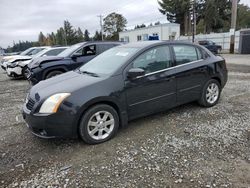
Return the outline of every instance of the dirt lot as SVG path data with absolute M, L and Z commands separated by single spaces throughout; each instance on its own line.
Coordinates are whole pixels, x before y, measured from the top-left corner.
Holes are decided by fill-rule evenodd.
M 222 93 L 222 97 L 218 105 L 212 108 L 203 108 L 194 103 L 185 105 L 166 112 L 130 122 L 128 127 L 119 131 L 118 135 L 110 141 L 103 144 L 92 146 L 84 144 L 81 140 L 44 140 L 33 136 L 26 127 L 21 115 L 21 109 L 28 87 L 27 80 L 11 80 L 0 70 L 0 187 L 250 187 L 250 66 L 246 65 L 231 64 L 227 66 L 230 70 L 228 83 Z

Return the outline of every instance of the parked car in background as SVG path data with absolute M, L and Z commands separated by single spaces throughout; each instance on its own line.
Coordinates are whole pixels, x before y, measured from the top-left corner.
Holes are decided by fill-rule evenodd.
M 218 45 L 214 42 L 207 40 L 201 40 L 203 41 L 198 41 L 199 45 L 201 45 L 205 47 L 209 50 L 215 54 L 217 54 L 222 50 L 222 46 L 220 45 Z
M 31 59 L 33 55 L 34 56 L 35 55 L 46 48 L 48 48 L 48 46 L 44 46 L 40 47 L 33 47 L 28 49 L 21 53 L 20 54 L 20 55 L 9 56 L 5 56 L 1 61 L 1 66 L 3 70 L 6 70 L 7 64 L 8 63 L 12 63 L 16 61 L 21 61 L 22 59 L 22 61 Z
M 27 77 L 29 81 L 30 80 L 32 84 L 35 84 L 42 80 L 44 80 L 55 76 L 63 73 L 77 68 L 82 65 L 86 63 L 98 55 L 109 49 L 122 44 L 121 42 L 82 42 L 84 43 L 79 43 L 72 46 L 58 55 L 59 56 L 44 57 L 37 59 L 33 60 L 28 66 L 28 73 Z
M 10 77 L 25 77 L 26 79 L 26 76 L 28 64 L 32 62 L 32 61 L 37 59 L 41 57 L 50 56 L 56 56 L 68 48 L 69 47 L 46 47 L 46 48 L 38 53 L 29 60 L 21 60 L 10 63 L 7 63 L 7 69 L 6 67 L 7 75 Z
M 23 116 L 29 127 L 34 134 L 40 137 L 46 138 L 63 137 L 76 137 L 79 135 L 86 143 L 93 144 L 101 143 L 113 137 L 120 127 L 125 126 L 129 120 L 166 110 L 182 104 L 194 101 L 198 101 L 202 106 L 209 107 L 216 105 L 219 100 L 221 92 L 227 81 L 227 71 L 225 61 L 222 57 L 216 56 L 204 47 L 189 43 L 158 41 L 147 41 L 118 46 L 103 53 L 82 66 L 78 69 L 41 82 L 32 87 L 23 106 Z

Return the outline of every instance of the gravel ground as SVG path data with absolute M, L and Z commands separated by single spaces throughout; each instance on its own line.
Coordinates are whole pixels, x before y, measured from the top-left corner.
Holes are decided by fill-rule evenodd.
M 84 144 L 81 140 L 45 140 L 37 138 L 30 133 L 25 125 L 20 112 L 28 87 L 27 80 L 11 80 L 0 70 L 0 176 L 0 187 L 209 187 L 250 187 L 250 66 L 237 66 L 228 64 L 230 70 L 228 83 L 224 89 L 219 104 L 211 108 L 203 108 L 195 103 L 184 105 L 165 112 L 130 122 L 128 127 L 121 130 L 115 138 L 105 143 L 92 146 Z

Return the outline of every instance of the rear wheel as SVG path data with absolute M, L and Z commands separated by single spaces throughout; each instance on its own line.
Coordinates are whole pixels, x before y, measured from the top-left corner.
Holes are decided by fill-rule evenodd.
M 199 101 L 199 104 L 206 107 L 211 107 L 217 104 L 219 100 L 221 91 L 221 87 L 218 81 L 214 79 L 210 79 L 205 85 L 203 89 L 201 97 Z
M 104 104 L 100 104 L 92 107 L 85 113 L 84 114 L 82 119 L 80 123 L 79 130 L 80 137 L 87 143 L 90 144 L 96 144 L 104 142 L 110 139 L 117 133 L 119 125 L 119 119 L 118 115 L 116 111 L 113 107 Z
M 56 71 L 52 71 L 47 74 L 45 78 L 48 79 L 56 76 L 63 73 L 62 71 L 54 70 Z

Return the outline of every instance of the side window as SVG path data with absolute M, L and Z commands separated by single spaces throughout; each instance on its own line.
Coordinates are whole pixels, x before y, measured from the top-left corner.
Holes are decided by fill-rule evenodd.
M 86 46 L 77 50 L 73 55 L 80 56 L 87 56 L 96 55 L 96 45 L 88 45 L 90 46 Z
M 61 49 L 55 49 L 51 50 L 44 54 L 44 56 L 55 56 L 62 52 L 62 51 L 66 49 L 63 48 Z
M 179 65 L 180 65 L 194 61 L 198 60 L 198 56 L 196 48 L 194 46 L 186 45 L 174 45 L 173 47 L 175 55 L 176 60 L 176 64 Z
M 197 56 L 198 60 L 203 59 L 202 53 L 201 53 L 200 49 L 196 48 Z
M 169 46 L 160 46 L 162 47 L 157 47 L 147 51 L 142 54 L 133 61 L 133 68 L 140 68 L 144 69 L 146 74 L 162 70 L 168 68 L 172 66 L 172 64 Z
M 97 50 L 98 54 L 99 54 L 113 47 L 115 45 L 111 44 L 98 44 L 97 46 L 99 50 Z
M 91 45 L 84 47 L 82 51 L 82 55 L 85 56 L 97 55 L 96 54 L 96 45 Z

